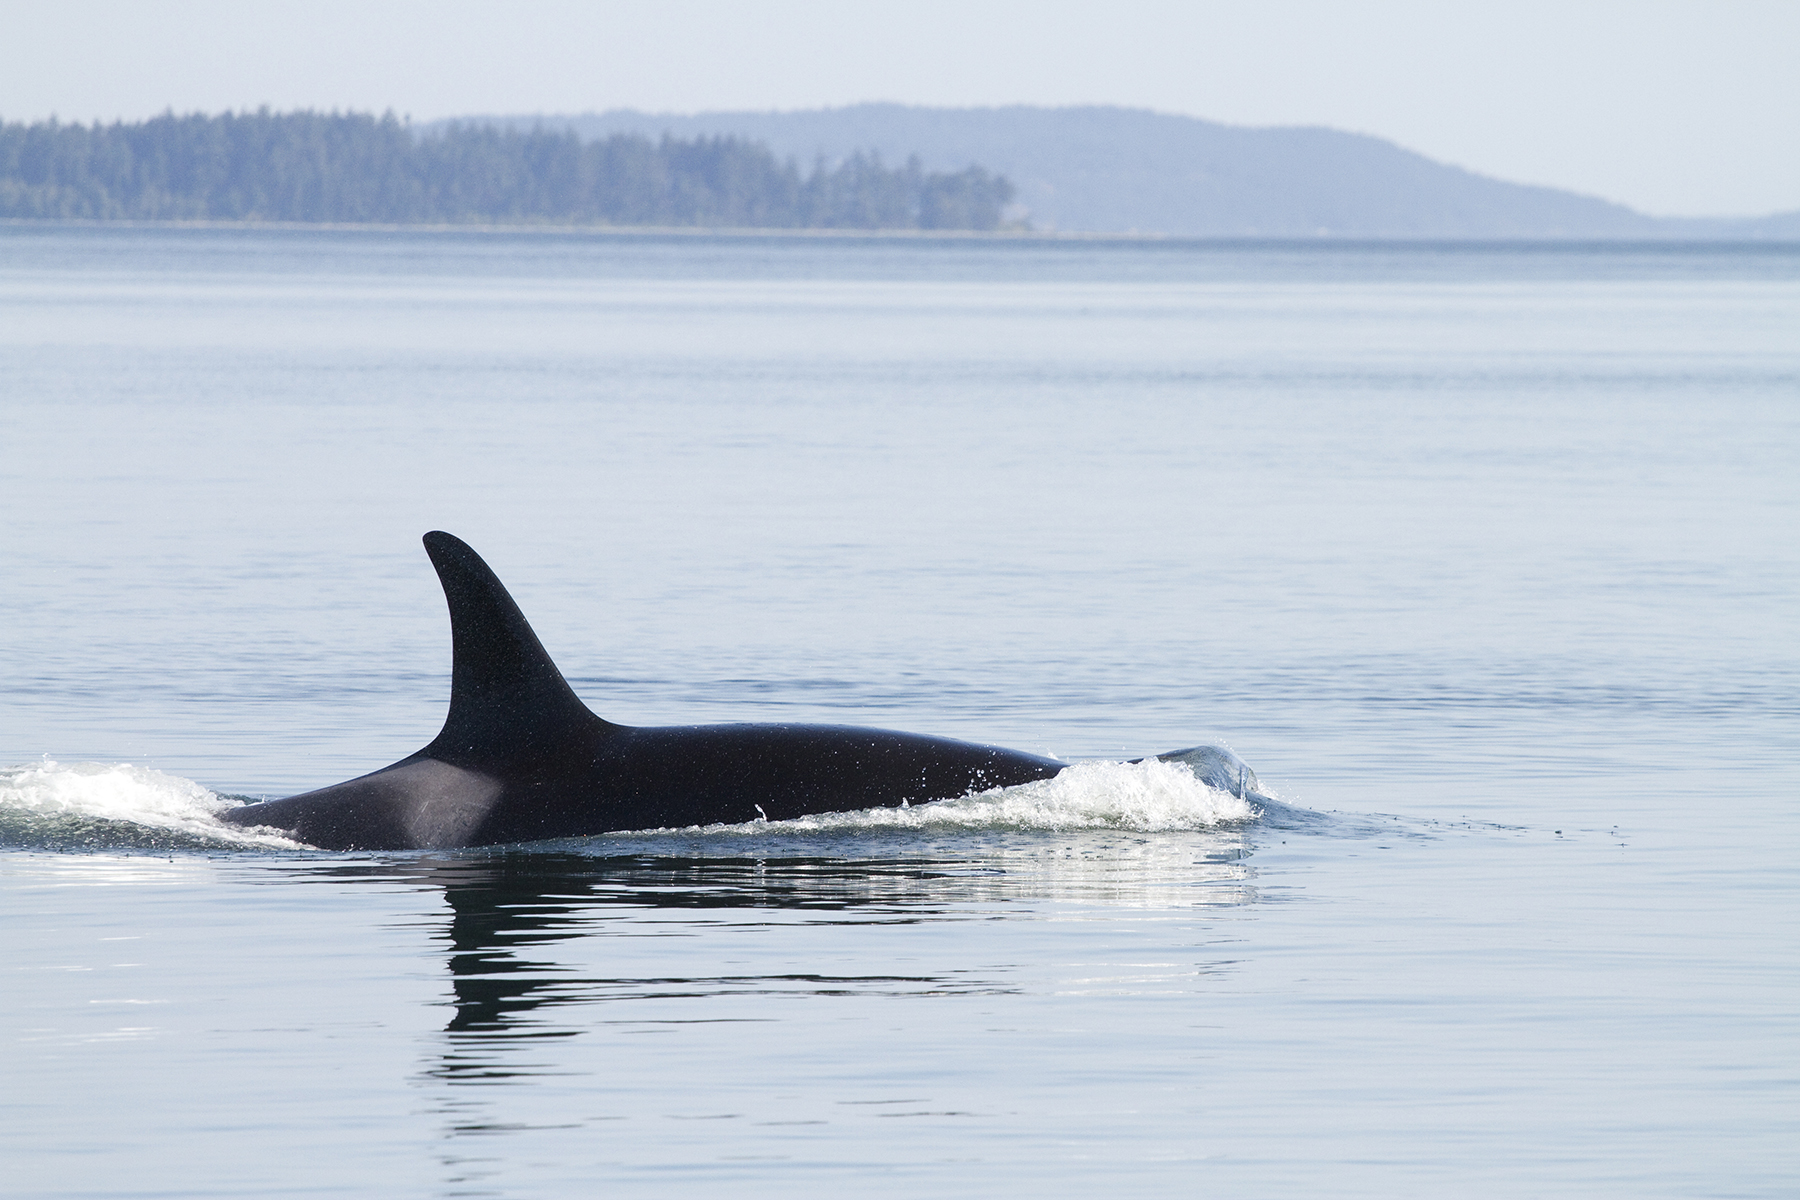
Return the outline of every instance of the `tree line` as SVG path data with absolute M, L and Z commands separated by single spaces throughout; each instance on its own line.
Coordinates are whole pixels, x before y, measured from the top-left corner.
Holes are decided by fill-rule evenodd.
M 834 165 L 819 160 L 808 173 L 759 143 L 732 137 L 662 138 L 622 135 L 584 143 L 572 133 L 457 124 L 421 138 L 393 114 L 271 112 L 250 113 L 166 115 L 135 123 L 0 122 L 0 218 L 283 221 L 333 223 L 520 223 L 795 228 L 992 230 L 1000 227 L 1015 190 L 1008 180 L 976 166 L 959 172 L 926 172 L 915 157 L 897 168 L 860 153 Z

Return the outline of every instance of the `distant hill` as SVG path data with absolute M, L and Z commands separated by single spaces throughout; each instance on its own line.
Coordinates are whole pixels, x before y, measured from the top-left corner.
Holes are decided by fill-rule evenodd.
M 626 133 L 650 136 L 736 135 L 806 164 L 872 150 L 894 164 L 916 154 L 927 170 L 952 171 L 978 166 L 1009 179 L 1032 226 L 1041 229 L 1161 233 L 1186 236 L 1498 238 L 1616 237 L 1717 237 L 1800 238 L 1800 212 L 1750 220 L 1672 220 L 1650 217 L 1621 205 L 1556 189 L 1503 182 L 1426 158 L 1382 139 L 1323 128 L 1246 128 L 1144 110 L 1113 107 L 922 108 L 892 104 L 864 104 L 841 108 L 779 113 L 650 114 L 627 110 L 577 116 L 469 117 L 465 122 L 574 131 L 585 140 Z

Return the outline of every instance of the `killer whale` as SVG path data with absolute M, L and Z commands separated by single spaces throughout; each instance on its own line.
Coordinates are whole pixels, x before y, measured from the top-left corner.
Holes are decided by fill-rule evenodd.
M 418 752 L 367 775 L 287 798 L 243 805 L 220 814 L 230 824 L 283 830 L 307 845 L 330 850 L 444 849 L 587 836 L 608 832 L 738 822 L 927 802 L 1053 777 L 1070 765 L 1058 759 L 946 738 L 859 727 L 797 724 L 746 724 L 634 727 L 607 722 L 587 708 L 566 681 L 500 580 L 472 548 L 447 532 L 432 531 L 422 539 L 446 595 L 452 627 L 453 663 L 449 712 L 439 734 Z M 1187 762 L 1207 783 L 1246 796 L 1255 786 L 1250 771 L 1226 751 L 1202 747 L 1158 757 Z

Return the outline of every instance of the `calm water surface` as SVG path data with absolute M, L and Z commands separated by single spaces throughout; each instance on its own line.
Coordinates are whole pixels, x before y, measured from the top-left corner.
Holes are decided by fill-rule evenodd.
M 747 1194 L 1017 1194 L 1787 1196 L 1800 1176 L 1800 342 L 1800 247 L 1409 247 L 605 237 L 594 235 L 7 227 L 0 230 L 0 1150 L 9 1189 L 28 1196 Z M 1221 819 L 1212 794 L 1097 765 L 1043 788 L 938 809 L 441 855 L 334 855 L 238 840 L 209 816 L 222 802 L 328 784 L 409 754 L 435 733 L 448 692 L 448 623 L 418 534 L 447 527 L 487 555 L 589 705 L 621 723 L 820 719 L 949 734 L 1088 761 L 1221 741 L 1247 759 L 1280 802 L 1252 821 Z

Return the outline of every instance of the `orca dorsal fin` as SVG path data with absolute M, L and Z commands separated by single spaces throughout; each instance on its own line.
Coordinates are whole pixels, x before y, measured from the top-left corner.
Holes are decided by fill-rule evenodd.
M 531 754 L 549 740 L 564 738 L 573 726 L 609 727 L 607 723 L 590 711 L 567 683 L 503 584 L 474 550 L 450 533 L 432 530 L 422 539 L 445 592 L 452 626 L 453 668 L 450 707 L 443 729 L 426 751 L 446 759 L 499 756 L 505 758 Z

